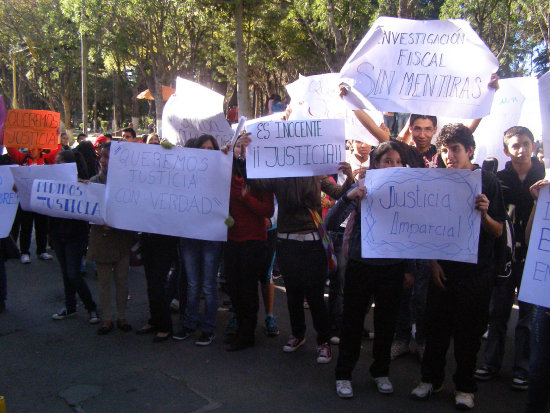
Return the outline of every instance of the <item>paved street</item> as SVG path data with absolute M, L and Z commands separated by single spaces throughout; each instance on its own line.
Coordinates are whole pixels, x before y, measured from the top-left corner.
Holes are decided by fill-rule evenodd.
M 141 336 L 116 330 L 104 337 L 96 335 L 97 326 L 88 325 L 87 313 L 81 305 L 78 316 L 62 321 L 53 321 L 50 316 L 63 306 L 63 286 L 56 261 L 43 262 L 33 257 L 31 265 L 22 265 L 16 259 L 7 262 L 8 284 L 7 310 L 0 315 L 0 395 L 5 396 L 8 413 L 121 412 L 361 412 L 452 412 L 452 384 L 448 376 L 445 391 L 436 395 L 428 403 L 409 400 L 409 393 L 418 381 L 420 366 L 415 357 L 407 356 L 392 362 L 391 377 L 396 392 L 390 397 L 378 394 L 368 372 L 372 342 L 364 341 L 362 355 L 354 376 L 355 399 L 340 401 L 334 390 L 334 370 L 337 352 L 335 346 L 333 361 L 328 365 L 316 365 L 315 341 L 310 318 L 306 345 L 293 354 L 283 353 L 281 349 L 290 331 L 283 288 L 277 288 L 275 303 L 281 336 L 268 339 L 258 327 L 256 347 L 240 352 L 227 354 L 222 343 L 223 328 L 230 317 L 226 308 L 220 307 L 216 339 L 210 347 L 197 348 L 193 341 L 152 343 L 152 336 Z M 476 399 L 476 412 L 523 412 L 526 394 L 512 391 L 510 385 L 512 376 L 510 352 L 512 343 L 509 337 L 507 359 L 500 377 L 491 382 L 481 384 Z M 146 322 L 148 315 L 143 267 L 130 269 L 130 299 L 128 303 L 128 320 L 135 329 Z M 90 274 L 87 280 L 97 302 L 97 281 Z M 449 358 L 449 377 L 455 363 Z M 263 322 L 263 309 L 259 317 Z

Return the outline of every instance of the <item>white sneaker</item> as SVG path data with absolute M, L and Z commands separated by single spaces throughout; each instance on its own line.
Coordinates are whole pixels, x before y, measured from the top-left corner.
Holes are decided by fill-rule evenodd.
M 386 394 L 390 394 L 394 392 L 393 386 L 391 382 L 388 377 L 375 377 L 374 380 L 376 384 L 379 393 Z
M 31 263 L 31 260 L 29 254 L 21 254 L 20 261 L 23 264 L 27 264 Z
M 332 355 L 330 345 L 327 343 L 326 343 L 319 345 L 317 348 L 317 360 L 316 358 L 317 363 L 321 364 L 325 364 L 329 363 L 332 359 Z
M 46 252 L 39 254 L 39 258 L 42 260 L 52 260 L 53 258 L 53 256 Z
M 332 336 L 334 337 L 331 337 L 329 341 L 331 343 L 329 344 L 335 345 L 339 345 L 340 343 L 340 337 L 336 336 Z
M 455 391 L 455 407 L 460 410 L 469 410 L 473 408 L 474 406 L 474 394 L 472 393 L 467 393 L 463 392 Z
M 336 387 L 337 395 L 341 398 L 352 398 L 353 396 L 353 389 L 352 384 L 350 380 L 336 380 Z
M 174 298 L 170 303 L 170 309 L 173 311 L 179 311 L 180 305 L 180 304 L 179 300 Z
M 435 389 L 431 383 L 421 382 L 420 382 L 416 388 L 412 390 L 410 397 L 417 400 L 424 400 L 428 399 L 431 394 L 434 393 L 440 392 L 443 388 L 443 386 L 439 387 L 440 388 Z
M 392 343 L 390 356 L 391 360 L 395 360 L 397 358 L 410 352 L 409 343 L 403 341 L 397 340 Z
M 285 346 L 283 346 L 283 351 L 286 352 L 293 352 L 295 351 L 301 346 L 305 343 L 305 338 L 299 339 L 293 336 L 290 336 Z

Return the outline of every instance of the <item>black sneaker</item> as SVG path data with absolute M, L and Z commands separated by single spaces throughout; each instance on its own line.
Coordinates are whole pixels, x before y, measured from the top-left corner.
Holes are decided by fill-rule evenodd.
M 211 344 L 215 336 L 214 333 L 212 333 L 202 332 L 198 340 L 194 343 L 198 346 L 207 346 Z
M 194 335 L 194 330 L 192 330 L 187 328 L 183 328 L 178 332 L 172 335 L 173 340 L 182 341 Z

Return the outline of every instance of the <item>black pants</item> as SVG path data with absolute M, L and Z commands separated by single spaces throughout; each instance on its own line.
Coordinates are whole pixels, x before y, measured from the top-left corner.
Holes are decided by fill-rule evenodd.
M 151 317 L 148 323 L 156 328 L 159 332 L 172 332 L 172 327 L 171 318 L 168 299 L 165 288 L 167 277 L 172 263 L 176 256 L 177 238 L 164 235 L 142 233 L 140 239 L 141 251 L 147 283 L 147 292 Z
M 321 241 L 298 241 L 277 238 L 277 247 L 278 262 L 285 284 L 287 295 L 287 301 L 293 337 L 302 339 L 305 335 L 306 328 L 303 304 L 305 297 L 310 307 L 314 327 L 317 333 L 317 345 L 328 342 L 330 338 L 330 332 L 327 309 L 324 300 L 324 291 L 328 268 L 326 256 Z
M 20 210 L 20 223 L 21 227 L 20 232 L 20 249 L 22 254 L 29 254 L 33 224 L 34 222 L 35 235 L 37 248 L 36 252 L 38 256 L 46 251 L 48 230 L 48 225 L 49 221 L 47 216 L 28 211 Z
M 476 359 L 481 343 L 481 338 L 487 327 L 489 315 L 489 304 L 494 283 L 494 277 L 491 272 L 487 272 L 468 274 L 454 274 L 447 271 L 446 289 L 442 290 L 431 281 L 429 288 L 427 301 L 426 322 L 426 348 L 422 363 L 422 381 L 433 384 L 436 389 L 443 384 L 446 358 L 446 354 L 450 344 L 450 339 L 454 338 L 454 353 L 457 366 L 453 379 L 457 391 L 472 393 L 478 390 L 473 376 L 476 366 Z
M 96 311 L 96 304 L 93 299 L 88 286 L 84 278 L 80 272 L 82 258 L 85 252 L 87 241 L 86 237 L 69 240 L 62 240 L 61 238 L 51 237 L 52 245 L 62 271 L 64 285 L 65 301 L 66 310 L 70 313 L 76 311 L 77 303 L 75 293 L 79 295 L 87 311 Z
M 374 326 L 375 336 L 373 344 L 373 362 L 370 367 L 372 377 L 381 377 L 388 376 L 389 371 L 391 347 L 397 318 L 404 277 L 404 263 L 377 266 L 351 260 L 347 264 L 345 276 L 343 322 L 336 373 L 336 380 L 351 380 L 352 372 L 359 358 L 364 318 L 373 296 L 375 302 L 374 317 Z
M 224 254 L 225 270 L 227 285 L 232 304 L 238 323 L 238 337 L 245 341 L 253 342 L 257 321 L 257 315 L 259 308 L 258 283 L 264 281 L 267 273 L 267 245 L 265 241 L 251 240 L 240 242 L 228 241 L 225 246 Z

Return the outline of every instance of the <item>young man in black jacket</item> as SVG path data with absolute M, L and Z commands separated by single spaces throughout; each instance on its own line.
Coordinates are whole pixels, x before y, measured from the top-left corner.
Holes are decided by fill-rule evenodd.
M 511 159 L 506 164 L 505 168 L 497 173 L 503 192 L 504 202 L 512 221 L 515 238 L 515 257 L 512 262 L 511 272 L 507 278 L 499 278 L 492 295 L 490 311 L 489 332 L 484 354 L 484 363 L 475 373 L 475 377 L 480 380 L 489 380 L 497 375 L 501 367 L 503 358 L 507 327 L 515 297 L 515 292 L 520 286 L 527 250 L 525 235 L 525 229 L 533 204 L 533 199 L 530 195 L 529 190 L 530 186 L 545 177 L 545 166 L 532 156 L 535 148 L 534 137 L 528 128 L 520 126 L 514 126 L 505 132 L 503 141 L 505 154 Z M 528 390 L 528 371 L 530 352 L 530 328 L 533 305 L 519 301 L 519 315 L 515 330 L 515 352 L 512 387 L 517 390 Z
M 426 316 L 426 348 L 422 362 L 422 381 L 411 393 L 412 397 L 420 400 L 427 399 L 431 393 L 441 390 L 444 380 L 446 356 L 452 337 L 454 341 L 454 354 L 456 362 L 456 370 L 453 378 L 455 385 L 455 406 L 460 409 L 470 409 L 474 407 L 474 393 L 477 389 L 474 377 L 477 353 L 481 344 L 481 337 L 486 327 L 489 316 L 489 304 L 494 282 L 494 262 L 495 240 L 502 235 L 506 212 L 502 198 L 502 192 L 496 175 L 482 169 L 481 174 L 481 194 L 475 198 L 475 208 L 481 213 L 481 223 L 478 252 L 478 260 L 477 264 L 441 260 L 431 261 L 432 271 L 432 282 L 429 287 Z M 471 163 L 475 148 L 475 143 L 471 131 L 462 124 L 451 124 L 443 127 L 436 141 L 438 149 L 447 168 L 475 170 L 480 167 Z

